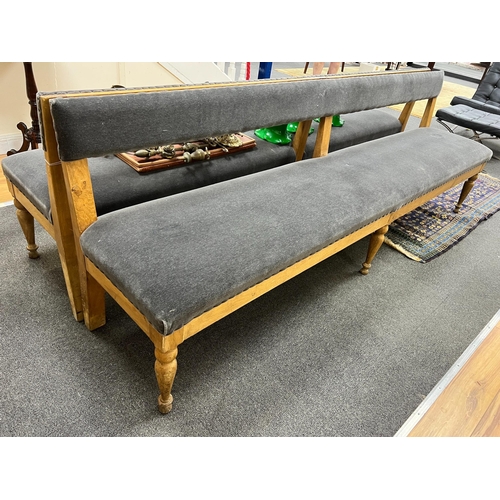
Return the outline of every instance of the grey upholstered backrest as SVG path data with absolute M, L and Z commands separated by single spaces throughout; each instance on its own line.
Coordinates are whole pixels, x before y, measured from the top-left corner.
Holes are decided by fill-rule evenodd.
M 205 137 L 298 121 L 336 114 L 354 112 L 435 97 L 440 93 L 444 75 L 439 71 L 412 71 L 348 76 L 344 77 L 332 76 L 234 83 L 179 87 L 167 91 L 131 92 L 122 91 L 108 95 L 91 95 L 84 97 L 56 97 L 50 101 L 61 160 L 68 161 L 100 156 L 152 146 L 194 140 Z
M 484 78 L 478 87 L 472 99 L 479 101 L 492 106 L 500 107 L 500 62 L 494 62 L 488 70 L 488 71 Z

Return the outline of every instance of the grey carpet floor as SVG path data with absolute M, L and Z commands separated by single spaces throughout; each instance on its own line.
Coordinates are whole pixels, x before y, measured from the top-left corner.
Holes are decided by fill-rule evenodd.
M 24 250 L 25 244 L 12 205 L 0 209 L 0 436 L 393 436 L 500 307 L 500 215 L 494 215 L 449 252 L 425 265 L 410 260 L 384 244 L 368 276 L 357 273 L 367 250 L 366 238 L 187 340 L 179 349 L 178 370 L 173 389 L 174 410 L 163 416 L 156 409 L 157 387 L 153 368 L 154 356 L 151 342 L 113 301 L 109 300 L 107 325 L 92 333 L 71 318 L 55 242 L 37 225 L 41 259 L 29 260 Z M 500 178 L 500 162 L 492 159 L 486 172 Z

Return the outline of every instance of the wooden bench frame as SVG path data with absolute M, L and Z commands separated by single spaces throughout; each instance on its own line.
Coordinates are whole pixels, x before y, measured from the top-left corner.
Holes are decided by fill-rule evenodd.
M 55 224 L 58 228 L 55 233 L 67 282 L 73 286 L 73 308 L 77 308 L 76 298 L 82 301 L 85 324 L 91 331 L 105 323 L 105 305 L 104 296 L 106 291 L 117 302 L 152 341 L 155 349 L 155 371 L 159 388 L 158 407 L 161 413 L 168 413 L 172 407 L 171 391 L 177 367 L 176 357 L 179 345 L 185 340 L 269 291 L 361 239 L 371 234 L 367 256 L 361 270 L 361 274 L 368 274 L 372 261 L 383 242 L 385 232 L 391 222 L 457 184 L 466 181 L 456 209 L 460 207 L 484 165 L 478 166 L 431 191 L 393 212 L 365 226 L 239 294 L 195 318 L 169 335 L 161 334 L 150 322 L 123 294 L 81 251 L 78 241 L 81 233 L 97 220 L 87 159 L 66 162 L 60 160 L 50 110 L 51 96 L 41 96 L 40 101 L 44 130 L 46 164 Z M 324 156 L 327 152 L 332 116 L 321 118 L 314 156 Z M 294 146 L 299 152 L 307 137 L 309 122 L 303 122 L 299 127 Z M 430 100 L 420 126 L 429 126 L 436 98 Z M 414 103 L 407 103 L 401 115 L 401 121 L 405 126 Z M 240 82 L 233 85 L 245 85 L 249 82 Z M 81 290 L 77 290 L 77 284 L 81 286 Z M 104 93 L 112 94 L 120 91 Z
M 148 320 L 98 268 L 86 257 L 80 256 L 81 281 L 84 285 L 84 296 L 88 301 L 88 314 L 85 318 L 90 330 L 105 323 L 104 290 L 116 301 L 151 340 L 155 349 L 155 371 L 160 392 L 158 399 L 158 406 L 161 413 L 168 413 L 172 408 L 172 399 L 171 391 L 177 367 L 176 359 L 179 345 L 185 340 L 278 286 L 365 237 L 371 235 L 367 256 L 361 270 L 361 274 L 367 274 L 373 259 L 383 243 L 384 236 L 391 222 L 461 182 L 466 181 L 457 205 L 458 208 L 468 194 L 484 165 L 480 165 L 461 176 L 456 178 L 418 198 L 394 212 L 356 231 L 250 288 L 197 317 L 171 334 L 166 336 L 153 327 Z M 63 162 L 64 174 L 72 188 L 72 196 L 76 209 L 75 215 L 82 231 L 94 221 L 84 190 L 89 177 L 85 177 L 85 162 Z
M 47 174 L 52 215 L 51 223 L 18 188 L 7 179 L 7 186 L 13 198 L 19 222 L 26 239 L 29 258 L 35 259 L 39 257 L 37 245 L 35 241 L 35 219 L 56 242 L 60 258 L 73 317 L 78 321 L 85 320 L 84 307 L 81 296 L 81 286 L 78 268 L 77 250 L 66 195 L 61 165 L 56 149 L 45 152 Z M 79 97 L 128 93 L 184 90 L 185 86 L 176 86 L 130 89 L 115 89 L 87 92 L 48 93 L 40 97 L 41 121 L 44 131 L 44 140 L 54 140 L 49 105 L 51 99 L 57 97 Z M 316 142 L 313 157 L 321 157 L 328 153 L 332 117 L 321 117 Z M 311 121 L 300 123 L 292 144 L 296 154 L 297 161 L 303 157 Z M 266 84 L 269 80 L 211 83 L 196 85 L 190 85 L 189 88 L 211 88 Z M 420 123 L 420 127 L 428 127 L 431 122 L 437 98 L 427 99 L 426 107 Z M 402 126 L 401 132 L 405 129 L 416 101 L 406 102 L 398 118 Z M 336 78 L 355 78 L 380 75 L 380 72 L 371 74 L 346 74 L 332 76 Z M 426 69 L 411 69 L 404 71 L 398 71 L 397 74 L 430 71 Z M 293 78 L 297 81 L 325 78 L 324 76 Z M 276 85 L 290 80 L 289 79 L 272 80 Z M 95 328 L 87 320 L 88 327 Z M 43 120 L 43 115 L 47 115 L 47 120 Z

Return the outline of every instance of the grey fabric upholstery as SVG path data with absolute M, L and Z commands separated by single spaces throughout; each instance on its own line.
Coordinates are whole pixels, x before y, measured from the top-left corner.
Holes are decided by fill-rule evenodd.
M 139 205 L 105 215 L 86 230 L 81 237 L 83 251 L 138 308 L 160 332 L 167 335 L 200 314 L 305 257 L 490 159 L 491 150 L 479 144 L 441 130 L 422 128 L 344 149 L 318 159 L 310 159 Z
M 170 169 L 143 174 L 137 172 L 114 155 L 88 159 L 92 178 L 96 207 L 98 215 L 146 201 L 201 187 L 206 185 L 249 174 L 295 161 L 295 154 L 292 147 L 273 145 L 256 137 L 251 130 L 245 134 L 256 139 L 256 146 L 250 150 L 202 162 L 192 163 Z M 43 150 L 32 150 L 7 157 L 2 160 L 2 166 L 5 176 L 18 187 L 44 216 L 51 222 L 50 202 Z
M 382 110 L 368 110 L 365 111 L 347 114 L 342 116 L 345 124 L 341 127 L 332 127 L 328 151 L 333 152 L 348 147 L 401 132 L 402 125 L 398 118 Z M 304 154 L 304 158 L 312 158 L 316 137 L 315 132 L 308 137 Z M 316 131 L 319 124 L 313 120 L 312 126 Z
M 472 98 L 468 98 L 459 96 L 455 96 L 452 100 L 449 107 L 443 108 L 437 111 L 436 114 L 438 121 L 445 122 L 471 129 L 476 132 L 489 134 L 493 136 L 500 137 L 500 62 L 494 62 L 479 85 Z
M 3 158 L 1 162 L 3 174 L 10 181 L 20 190 L 47 219 L 51 221 L 50 212 L 50 203 L 44 155 L 43 150 L 37 149 L 19 153 Z
M 146 201 L 166 196 L 279 166 L 295 161 L 295 154 L 291 146 L 275 145 L 257 138 L 252 130 L 244 133 L 254 138 L 257 144 L 254 149 L 201 163 L 194 163 L 179 167 L 147 174 L 139 174 L 113 155 L 89 159 L 89 163 L 98 215 Z M 2 165 L 5 176 L 20 189 L 42 214 L 51 222 L 50 203 L 43 151 L 39 149 L 25 152 L 7 157 L 2 160 Z M 381 110 L 368 110 L 345 115 L 346 122 L 343 127 L 333 129 L 330 144 L 330 152 L 356 144 L 395 133 L 401 131 L 401 125 L 398 119 Z M 305 157 L 311 157 L 317 133 L 313 133 L 308 139 Z
M 69 97 L 54 98 L 51 102 L 51 111 L 57 125 L 55 129 L 61 159 L 67 161 L 99 156 L 161 144 L 190 141 L 202 137 L 272 126 L 324 116 L 349 113 L 438 96 L 442 86 L 443 74 L 439 71 L 422 71 L 352 76 L 347 79 L 336 75 L 274 81 L 262 80 L 260 84 L 232 86 L 228 84 L 207 88 L 191 88 L 166 91 L 129 93 L 109 96 Z

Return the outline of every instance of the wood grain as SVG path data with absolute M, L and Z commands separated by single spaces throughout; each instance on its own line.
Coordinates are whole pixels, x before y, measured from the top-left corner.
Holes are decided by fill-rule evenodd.
M 0 168 L 0 203 L 4 203 L 13 201 L 13 198 L 8 188 L 6 179 L 4 175 L 3 176 L 3 172 Z M 0 155 L 0 161 L 7 156 L 5 155 L 7 154 L 4 154 Z
M 500 323 L 498 323 L 479 346 L 457 374 L 446 387 L 408 435 L 412 437 L 500 437 Z

